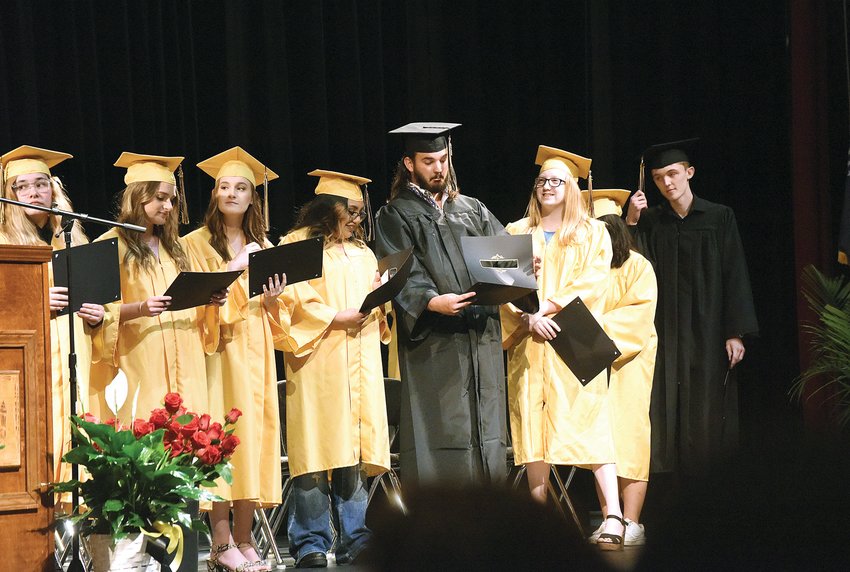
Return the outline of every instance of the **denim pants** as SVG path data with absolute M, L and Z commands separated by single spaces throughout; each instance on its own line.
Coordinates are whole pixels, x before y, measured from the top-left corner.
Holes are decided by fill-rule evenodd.
M 336 562 L 342 564 L 352 561 L 363 549 L 371 534 L 365 523 L 368 494 L 365 487 L 365 475 L 359 466 L 333 469 L 330 483 L 326 471 L 306 474 L 293 478 L 288 519 L 289 554 L 298 561 L 306 555 L 316 552 L 326 553 L 333 547 L 335 530 L 338 534 L 336 553 Z

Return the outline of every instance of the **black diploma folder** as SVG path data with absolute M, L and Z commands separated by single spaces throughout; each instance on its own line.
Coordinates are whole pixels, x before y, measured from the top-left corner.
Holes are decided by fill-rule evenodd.
M 552 318 L 561 329 L 554 339 L 548 341 L 559 356 L 583 385 L 587 385 L 592 380 L 602 371 L 609 367 L 621 353 L 579 297 L 578 296 Z
M 111 239 L 73 247 L 69 250 L 64 249 L 54 251 L 52 255 L 54 286 L 69 288 L 69 304 L 56 315 L 64 315 L 71 311 L 77 312 L 84 303 L 105 304 L 117 301 L 121 298 L 117 239 Z M 67 257 L 70 253 L 71 259 L 71 274 L 70 287 L 67 273 Z
M 466 265 L 474 285 L 466 291 L 476 293 L 473 303 L 479 305 L 497 305 L 511 302 L 535 293 L 537 288 L 533 265 L 532 235 L 505 236 L 461 237 L 461 247 Z
M 268 286 L 269 278 L 285 273 L 287 278 L 287 285 L 293 284 L 322 276 L 323 248 L 324 242 L 322 237 L 314 237 L 308 239 L 258 251 L 249 254 L 249 298 L 263 293 L 263 285 Z
M 244 270 L 221 272 L 181 272 L 171 284 L 163 295 L 172 297 L 171 303 L 167 310 L 172 312 L 209 304 L 212 294 L 228 287 L 241 275 Z
M 393 299 L 401 290 L 406 282 L 409 275 L 413 260 L 411 247 L 407 249 L 387 256 L 378 261 L 378 271 L 382 276 L 387 275 L 387 281 L 367 295 L 359 311 L 364 314 L 381 305 Z

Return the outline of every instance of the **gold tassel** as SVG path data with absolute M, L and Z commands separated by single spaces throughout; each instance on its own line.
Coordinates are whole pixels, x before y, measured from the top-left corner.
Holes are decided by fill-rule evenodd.
M 639 180 L 638 191 L 643 192 L 645 183 L 645 169 L 644 158 L 645 157 L 641 156 L 639 176 Z
M 263 182 L 263 190 L 264 202 L 263 206 L 265 230 L 267 233 L 270 225 L 269 210 L 268 182 L 267 170 L 264 167 Z
M 593 198 L 593 190 L 592 175 L 592 171 L 589 170 L 588 175 L 588 190 L 589 206 L 590 214 L 592 218 L 596 218 L 595 216 L 595 212 Z
M 178 180 L 178 189 L 180 204 L 180 223 L 185 225 L 189 223 L 188 208 L 186 198 L 184 177 L 182 165 L 179 165 L 177 170 Z
M 6 172 L 1 162 L 0 165 L 0 190 L 3 194 L 4 198 L 6 193 Z M 5 224 L 6 220 L 5 214 L 6 210 L 6 204 L 2 204 L 0 207 L 0 224 Z
M 363 184 L 363 192 L 365 208 L 367 213 L 367 223 L 368 227 L 366 235 L 366 241 L 371 242 L 374 238 L 374 221 L 370 198 L 368 191 L 368 184 Z

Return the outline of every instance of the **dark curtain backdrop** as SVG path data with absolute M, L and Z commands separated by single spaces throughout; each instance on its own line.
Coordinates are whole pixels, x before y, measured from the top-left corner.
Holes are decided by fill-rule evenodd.
M 409 121 L 439 120 L 463 123 L 454 135 L 455 163 L 463 192 L 483 199 L 504 223 L 522 216 L 527 201 L 537 144 L 548 144 L 592 157 L 595 187 L 636 188 L 640 151 L 651 143 L 700 136 L 693 187 L 698 195 L 730 205 L 736 213 L 746 249 L 762 332 L 741 367 L 744 421 L 754 435 L 798 416 L 785 391 L 798 370 L 794 233 L 792 210 L 790 27 L 788 5 L 771 0 L 734 3 L 699 0 L 688 2 L 550 1 L 246 1 L 54 1 L 3 0 L 0 6 L 0 151 L 29 144 L 70 152 L 76 157 L 55 169 L 68 185 L 77 210 L 104 217 L 110 213 L 114 194 L 122 188 L 123 171 L 111 166 L 122 150 L 186 156 L 186 183 L 193 224 L 199 222 L 213 184 L 193 164 L 231 146 L 241 145 L 282 175 L 271 184 L 272 239 L 289 228 L 295 208 L 310 198 L 314 184 L 305 173 L 314 168 L 334 169 L 373 178 L 370 188 L 375 205 L 382 203 L 401 147 L 385 132 Z M 662 200 L 656 188 L 647 188 L 651 204 Z

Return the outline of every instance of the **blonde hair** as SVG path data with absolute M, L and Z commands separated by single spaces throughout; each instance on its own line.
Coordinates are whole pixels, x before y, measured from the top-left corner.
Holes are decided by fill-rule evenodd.
M 13 205 L 1 204 L 2 214 L 2 225 L 0 225 L 0 234 L 6 243 L 18 245 L 44 245 L 43 240 L 39 237 L 38 228 L 30 220 L 23 208 Z M 63 185 L 58 177 L 48 177 L 52 188 L 52 195 L 51 202 L 56 204 L 56 208 L 67 211 L 74 211 Z M 74 246 L 88 243 L 88 239 L 79 221 L 75 220 L 72 227 L 71 238 Z M 4 189 L 4 196 L 9 199 L 18 200 L 16 192 L 11 188 L 18 177 L 11 177 L 6 182 Z M 48 223 L 54 235 L 61 231 L 61 216 L 48 214 Z M 64 238 L 54 236 L 50 244 L 56 249 L 64 248 Z
M 581 242 L 589 232 L 591 219 L 575 178 L 568 174 L 565 183 L 564 201 L 561 225 L 557 233 L 557 237 L 560 243 L 565 246 L 572 242 Z M 541 224 L 542 216 L 539 202 L 537 195 L 536 185 L 533 185 L 529 202 L 525 215 L 529 220 L 529 226 L 530 232 Z
M 158 181 L 132 182 L 122 191 L 119 201 L 119 212 L 117 218 L 119 222 L 128 223 L 146 227 L 149 223 L 144 207 L 148 203 L 154 198 L 162 183 Z M 169 214 L 165 225 L 153 225 L 153 234 L 159 238 L 160 245 L 174 260 L 181 271 L 189 271 L 189 259 L 179 242 L 178 221 L 179 205 L 175 205 Z M 120 228 L 116 231 L 125 241 L 128 249 L 123 262 L 136 265 L 146 270 L 151 270 L 156 261 L 156 257 L 153 251 L 142 239 L 142 233 L 129 231 Z

